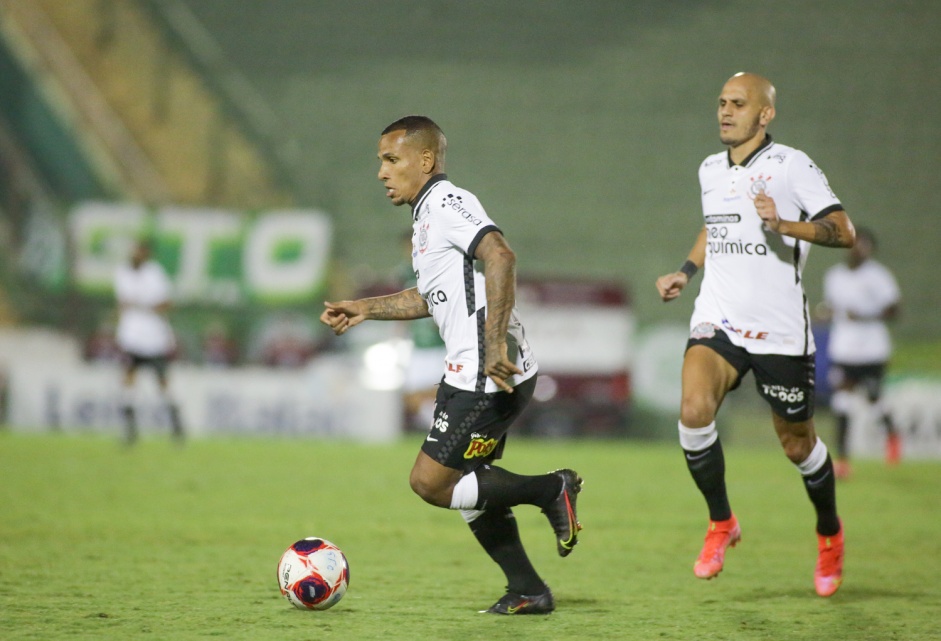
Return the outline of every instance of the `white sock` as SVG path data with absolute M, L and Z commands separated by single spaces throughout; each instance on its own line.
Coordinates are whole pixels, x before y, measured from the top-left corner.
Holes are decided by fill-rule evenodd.
M 715 421 L 706 426 L 701 428 L 689 428 L 682 424 L 682 422 L 678 422 L 679 438 L 680 443 L 683 449 L 687 451 L 694 452 L 705 450 L 715 443 L 718 437 Z
M 470 524 L 471 523 L 482 515 L 484 514 L 485 510 L 460 510 L 460 513 L 464 519 L 466 523 Z
M 450 509 L 463 510 L 471 510 L 476 507 L 478 499 L 478 481 L 475 472 L 471 472 L 461 478 L 455 486 L 452 495 Z
M 826 462 L 828 454 L 828 450 L 822 439 L 818 438 L 816 444 L 808 457 L 802 462 L 795 465 L 803 476 L 809 476 L 817 472 Z

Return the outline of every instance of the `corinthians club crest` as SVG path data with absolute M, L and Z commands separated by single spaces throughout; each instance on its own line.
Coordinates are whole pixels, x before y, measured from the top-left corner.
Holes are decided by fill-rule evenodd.
M 752 183 L 749 190 L 752 199 L 760 193 L 763 192 L 767 193 L 768 183 L 772 180 L 772 176 L 764 176 L 762 173 L 757 176 L 752 176 L 750 179 Z
M 420 227 L 418 233 L 418 252 L 423 255 L 428 248 L 429 239 L 428 236 L 430 225 L 429 221 L 424 221 Z

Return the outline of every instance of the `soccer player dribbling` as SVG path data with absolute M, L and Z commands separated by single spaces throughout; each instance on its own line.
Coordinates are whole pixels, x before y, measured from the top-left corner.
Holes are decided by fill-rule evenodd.
M 797 467 L 816 514 L 818 557 L 814 573 L 815 590 L 820 596 L 829 597 L 842 585 L 844 532 L 837 513 L 833 464 L 825 443 L 817 437 L 814 426 L 814 345 L 807 302 L 802 285 L 802 272 L 810 246 L 851 247 L 855 241 L 854 227 L 821 170 L 801 151 L 774 141 L 766 130 L 775 115 L 776 90 L 767 79 L 752 73 L 738 73 L 724 84 L 717 104 L 720 139 L 728 150 L 705 158 L 699 169 L 704 225 L 680 270 L 657 278 L 656 286 L 663 301 L 675 300 L 700 268 L 705 271 L 690 323 L 690 334 L 683 362 L 679 438 L 690 473 L 708 505 L 709 522 L 703 548 L 693 567 L 698 578 L 710 579 L 722 572 L 727 548 L 739 542 L 743 532 L 729 502 L 725 482 L 725 463 L 715 419 L 723 400 L 749 370 L 754 372 L 758 393 L 770 405 L 773 425 L 787 458 Z
M 532 397 L 538 368 L 515 307 L 515 255 L 474 194 L 452 184 L 444 172 L 447 142 L 439 126 L 426 116 L 406 116 L 387 126 L 379 139 L 380 178 L 393 205 L 410 205 L 413 224 L 412 259 L 417 285 L 393 295 L 328 303 L 320 319 L 339 336 L 365 320 L 409 320 L 432 317 L 439 328 L 447 353 L 435 402 L 434 419 L 411 471 L 409 484 L 415 493 L 431 505 L 460 511 L 480 544 L 505 573 L 508 591 L 485 612 L 496 614 L 549 614 L 555 607 L 553 594 L 531 564 L 521 542 L 512 507 L 523 504 L 541 507 L 554 531 L 558 554 L 566 557 L 576 544 L 581 527 L 576 515 L 576 499 L 583 481 L 573 469 L 563 469 L 537 476 L 519 476 L 493 464 L 502 454 L 508 430 Z

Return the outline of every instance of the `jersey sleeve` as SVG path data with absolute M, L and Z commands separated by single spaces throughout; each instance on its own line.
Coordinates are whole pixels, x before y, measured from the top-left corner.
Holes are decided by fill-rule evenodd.
M 804 153 L 797 150 L 788 168 L 788 181 L 790 190 L 801 209 L 809 215 L 811 219 L 818 219 L 834 211 L 844 209 L 831 188 L 823 171 Z
M 480 240 L 491 231 L 500 231 L 488 215 L 476 197 L 472 194 L 463 190 L 453 190 L 445 195 L 441 203 L 440 217 L 444 238 L 467 255 L 472 256 Z

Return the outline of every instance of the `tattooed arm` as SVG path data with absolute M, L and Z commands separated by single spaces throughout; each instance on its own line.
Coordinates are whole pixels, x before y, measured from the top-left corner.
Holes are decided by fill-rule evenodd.
M 817 220 L 800 222 L 781 220 L 778 216 L 774 200 L 761 191 L 754 199 L 756 210 L 767 228 L 773 232 L 827 247 L 852 247 L 855 243 L 855 228 L 845 211 L 841 210 L 834 211 Z
M 425 301 L 418 293 L 417 288 L 412 288 L 391 295 L 332 303 L 325 302 L 326 308 L 320 317 L 321 322 L 331 327 L 336 335 L 341 335 L 365 320 L 410 320 L 431 316 Z
M 474 257 L 483 261 L 486 283 L 487 313 L 485 327 L 485 358 L 484 371 L 503 391 L 512 392 L 512 388 L 506 383 L 506 379 L 515 374 L 523 374 L 508 356 L 506 336 L 509 321 L 515 302 L 516 259 L 514 253 L 499 232 L 490 232 L 482 238 L 475 251 Z

